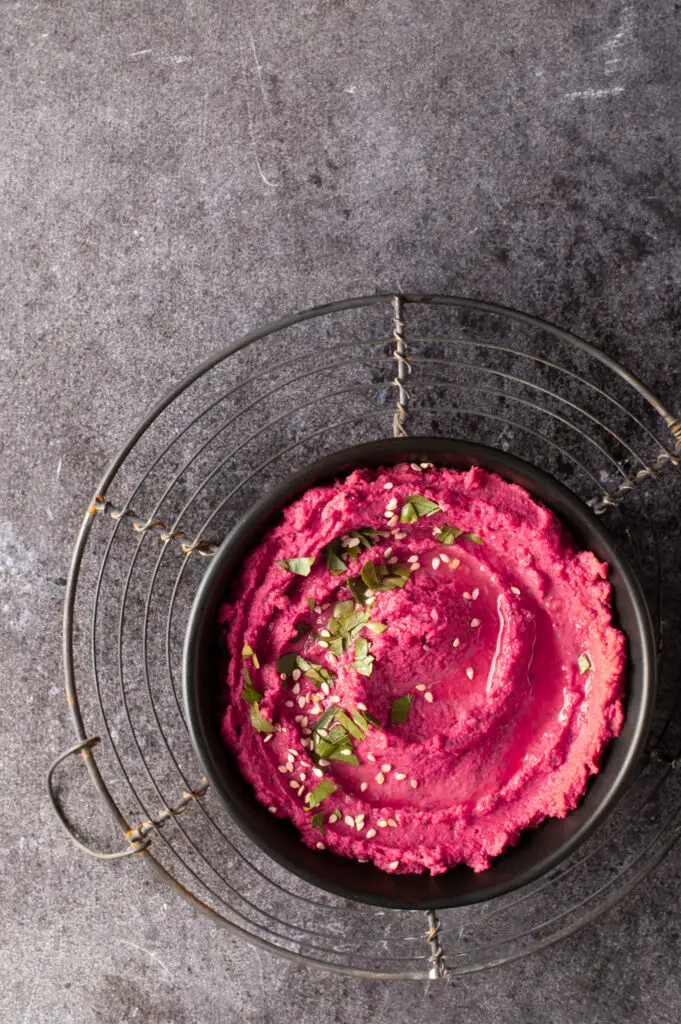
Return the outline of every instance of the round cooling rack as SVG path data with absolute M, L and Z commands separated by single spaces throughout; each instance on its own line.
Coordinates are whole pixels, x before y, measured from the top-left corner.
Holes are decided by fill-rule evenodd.
M 681 665 L 679 483 L 681 423 L 642 382 L 593 345 L 529 315 L 471 299 L 417 295 L 381 295 L 341 301 L 292 315 L 231 343 L 198 367 L 151 410 L 107 470 L 85 512 L 70 570 L 64 616 L 65 681 L 77 742 L 54 762 L 47 777 L 50 797 L 61 822 L 82 851 L 104 860 L 135 856 L 214 920 L 255 945 L 328 969 L 375 978 L 446 978 L 511 961 L 567 936 L 617 902 L 661 860 L 681 833 Z M 533 884 L 482 904 L 442 912 L 396 911 L 343 901 L 287 873 L 250 842 L 205 785 L 185 727 L 180 693 L 183 640 L 191 604 L 210 557 L 235 521 L 258 497 L 312 461 L 339 449 L 392 435 L 463 437 L 512 452 L 554 475 L 602 515 L 640 579 L 655 623 L 659 657 L 658 694 L 649 748 L 633 785 L 597 832 L 569 858 Z M 102 831 L 97 818 L 73 824 L 56 789 L 73 783 L 75 773 L 59 767 L 71 754 L 79 754 L 97 791 L 123 834 L 106 853 L 80 837 Z

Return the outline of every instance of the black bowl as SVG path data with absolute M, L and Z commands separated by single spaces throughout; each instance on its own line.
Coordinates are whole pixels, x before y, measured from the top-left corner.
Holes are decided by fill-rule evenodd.
M 255 504 L 225 539 L 205 575 L 191 611 L 184 651 L 184 696 L 190 735 L 207 777 L 224 805 L 249 836 L 279 863 L 308 882 L 349 899 L 382 906 L 405 909 L 454 907 L 481 901 L 511 891 L 539 877 L 572 852 L 603 819 L 633 779 L 647 734 L 655 696 L 655 651 L 652 627 L 645 599 L 614 538 L 576 496 L 545 473 L 518 458 L 489 447 L 449 439 L 407 438 L 366 444 L 331 455 L 300 472 Z M 579 546 L 589 550 L 608 563 L 613 592 L 613 621 L 627 636 L 628 660 L 624 726 L 619 736 L 608 745 L 599 774 L 592 778 L 580 805 L 563 819 L 548 819 L 536 828 L 524 831 L 518 844 L 498 856 L 488 870 L 477 874 L 463 864 L 439 875 L 389 875 L 371 864 L 306 848 L 292 822 L 275 818 L 257 800 L 220 735 L 221 680 L 216 615 L 232 577 L 249 549 L 277 519 L 281 509 L 313 485 L 330 482 L 352 469 L 425 461 L 462 470 L 476 464 L 526 488 L 561 519 Z

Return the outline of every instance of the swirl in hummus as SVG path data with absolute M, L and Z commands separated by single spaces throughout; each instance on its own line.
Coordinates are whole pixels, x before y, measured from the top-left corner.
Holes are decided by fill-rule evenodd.
M 275 816 L 291 818 L 307 846 L 374 863 L 384 871 L 440 873 L 463 861 L 480 872 L 526 829 L 549 817 L 564 817 L 578 802 L 609 740 L 621 731 L 625 640 L 611 623 L 608 569 L 590 552 L 578 551 L 555 516 L 519 487 L 475 467 L 466 472 L 416 464 L 353 472 L 333 485 L 311 489 L 284 511 L 282 519 L 246 557 L 236 586 L 218 614 L 227 650 L 228 703 L 221 730 L 258 798 Z

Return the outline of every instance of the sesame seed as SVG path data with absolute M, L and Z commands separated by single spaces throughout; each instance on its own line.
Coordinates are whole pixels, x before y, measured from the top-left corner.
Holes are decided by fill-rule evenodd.
M 297 698 L 298 705 L 301 709 L 305 706 L 307 698 L 303 695 L 302 695 Z
M 292 675 L 293 680 L 297 683 L 299 679 L 300 680 L 302 673 L 300 669 L 297 668 L 293 670 Z M 298 692 L 296 691 L 294 690 L 294 692 Z
M 373 595 L 365 599 L 365 603 L 368 607 L 369 606 L 373 605 L 376 599 L 377 598 Z
M 298 751 L 294 748 L 289 748 L 288 751 L 290 755 L 291 753 L 294 757 L 298 755 Z
M 390 763 L 386 763 L 381 766 L 381 768 L 384 773 L 388 773 L 392 770 L 392 766 Z
M 386 820 L 389 827 L 396 828 L 398 827 L 397 823 L 395 819 L 390 818 Z
M 368 710 L 365 704 L 361 702 L 357 702 L 356 706 L 358 710 L 364 711 Z
M 287 760 L 289 763 L 293 763 L 295 759 L 295 753 L 290 753 L 290 751 L 287 755 Z
M 323 693 L 327 696 L 328 696 L 330 692 L 330 687 L 329 689 L 328 683 L 324 682 L 321 685 L 321 689 Z
M 474 676 L 474 672 L 473 668 L 469 666 L 469 667 L 466 668 L 466 674 L 469 680 L 472 680 Z
M 293 701 L 288 700 L 288 701 L 285 702 L 285 706 L 289 708 L 293 708 L 295 705 Z
M 399 561 L 398 560 L 397 556 L 392 556 L 388 558 L 388 564 L 395 564 Z
M 450 557 L 444 552 L 440 554 L 440 560 L 446 564 L 450 562 Z
M 303 738 L 301 739 L 301 743 L 304 748 L 308 750 L 311 745 L 311 740 L 307 739 L 311 734 L 312 730 L 308 728 L 303 729 Z
M 370 839 L 376 836 L 377 833 L 375 829 L 371 828 L 366 833 L 365 837 L 366 839 Z
M 341 700 L 340 696 L 336 695 L 334 695 L 329 697 L 329 701 L 330 703 L 339 704 Z
M 376 760 L 375 756 L 374 754 L 369 752 L 366 756 L 367 756 L 367 760 L 371 762 L 375 762 Z
M 322 708 L 317 702 L 309 711 L 309 715 L 320 715 L 322 712 Z M 319 695 L 314 695 L 313 698 L 314 700 L 314 697 Z
M 391 556 L 393 551 L 392 547 L 388 547 L 385 551 L 383 556 L 387 558 Z
M 347 545 L 348 549 L 353 548 L 359 546 L 360 542 L 360 538 L 352 538 L 348 541 Z
M 418 691 L 425 691 L 426 687 L 424 684 L 417 684 L 414 688 Z
M 394 514 L 392 510 L 385 509 L 384 513 L 384 517 L 389 520 L 393 518 Z
M 394 535 L 395 539 L 400 540 L 404 539 L 408 535 L 403 531 L 399 530 L 394 533 Z
M 331 635 L 328 629 L 321 629 L 319 635 L 323 637 L 328 637 Z
M 389 864 L 389 869 L 392 870 L 396 870 L 399 866 L 400 862 L 398 861 L 394 861 Z
M 424 462 L 420 464 L 421 468 L 424 469 L 433 468 L 433 464 L 429 462 Z
M 278 770 L 282 773 L 286 773 L 288 769 L 287 769 L 286 765 L 278 765 Z
M 436 556 L 437 557 L 433 557 L 431 564 L 433 569 L 435 570 L 439 567 L 440 563 L 440 559 Z
M 343 547 L 347 547 L 350 538 L 346 535 L 341 536 L 341 543 Z
M 364 792 L 366 791 L 368 787 L 368 783 L 363 781 L 360 785 L 360 789 L 363 793 Z
M 301 715 L 298 715 L 294 716 L 294 722 L 299 725 L 302 721 L 303 716 Z
M 414 789 L 418 788 L 418 783 L 416 779 L 411 779 L 410 782 L 410 786 Z
M 412 469 L 416 472 L 421 472 L 421 468 L 418 464 L 414 463 L 410 464 Z
M 377 826 L 380 828 L 384 828 L 387 827 L 387 821 L 383 819 L 379 819 L 377 822 Z
M 392 528 L 397 526 L 399 521 L 399 519 L 397 515 L 391 515 L 393 516 L 389 519 L 387 524 L 389 528 Z
M 308 721 L 309 721 L 307 716 L 302 716 L 301 722 L 300 723 L 303 729 L 304 730 L 308 725 Z
M 313 774 L 317 777 L 323 777 L 323 771 L 320 769 L 315 767 L 314 769 L 313 767 Z
M 326 848 L 324 843 L 320 841 L 319 840 L 316 844 L 316 849 L 320 850 L 324 850 Z
M 333 663 L 331 664 L 336 664 L 338 660 L 337 656 L 331 652 L 327 655 L 329 662 Z
M 453 647 L 457 649 L 460 645 L 460 638 L 456 637 L 453 641 Z
M 421 563 L 417 561 L 412 564 L 411 568 L 412 572 L 413 572 L 421 568 Z
M 307 792 L 304 798 L 304 802 L 306 803 L 310 802 L 312 794 L 310 793 L 312 792 Z
M 366 858 L 358 858 L 357 861 L 359 863 L 368 863 L 370 859 Z
M 354 818 L 350 815 L 346 815 L 344 818 L 344 822 L 350 827 L 354 827 L 355 826 L 355 822 Z
M 387 504 L 386 507 L 386 511 L 392 511 L 396 508 L 398 503 L 397 498 L 393 496 Z
M 419 558 L 419 556 L 415 554 L 408 557 L 407 561 L 410 563 L 418 562 Z
M 463 592 L 462 596 L 464 600 L 469 601 L 472 599 L 472 598 L 470 593 L 466 591 L 467 592 Z
M 286 681 L 286 679 L 287 677 L 285 673 L 280 673 L 279 677 L 281 681 Z
M 389 490 L 391 490 L 394 486 L 392 482 L 386 482 L 384 485 L 384 489 Z
M 276 732 L 280 732 L 282 731 L 282 727 L 280 723 L 275 723 L 274 727 Z
M 273 814 L 277 812 L 277 808 L 274 806 L 269 806 L 268 809 L 269 812 Z
M 320 614 L 322 610 L 322 607 L 319 605 L 315 605 L 313 609 L 316 614 Z
M 476 628 L 480 626 L 481 622 L 482 621 L 478 618 L 473 618 L 470 623 L 471 627 L 472 628 Z
M 329 824 L 334 824 L 339 820 L 338 816 L 334 813 L 332 813 L 327 819 Z
M 318 731 L 318 735 L 322 738 L 326 738 L 328 735 L 328 730 L 324 729 L 325 728 L 320 728 Z
M 362 830 L 364 827 L 364 821 L 359 821 L 361 820 L 357 819 L 355 825 L 355 827 L 358 832 Z
M 472 593 L 472 597 L 474 600 L 478 598 L 480 592 L 478 588 L 475 588 Z
M 319 758 L 318 763 L 320 767 L 325 767 L 329 766 L 330 762 L 329 760 L 323 758 Z
M 329 602 L 326 602 L 321 605 L 321 610 L 323 611 L 327 610 L 330 606 Z
M 460 559 L 456 558 L 454 558 L 451 562 L 450 566 L 453 570 L 457 569 L 460 565 Z
M 355 816 L 355 820 L 356 822 L 361 821 L 363 822 L 365 818 L 365 812 L 361 812 Z
M 353 752 L 350 748 L 346 748 L 340 751 L 345 756 L 351 756 Z
M 264 735 L 263 743 L 264 742 L 265 743 L 272 739 L 273 734 L 272 733 L 268 733 Z
M 293 771 L 293 766 L 291 763 L 287 763 L 285 766 L 286 771 L 290 773 L 294 772 Z
M 301 781 L 302 782 L 306 781 L 306 774 L 305 772 L 301 772 L 300 771 L 299 778 Z
M 329 645 L 326 641 L 322 640 L 318 641 L 318 646 L 324 649 L 327 649 Z
M 294 779 L 290 780 L 289 785 L 292 789 L 297 790 L 300 788 L 300 783 Z
M 406 779 L 406 774 L 400 772 L 396 772 L 394 776 L 394 778 L 398 781 L 402 781 Z
M 520 595 L 520 591 L 518 587 L 513 586 L 510 588 L 512 593 L 518 596 Z
M 296 695 L 300 693 L 300 683 L 296 682 L 294 686 L 292 688 L 292 693 L 296 694 Z
M 379 785 L 384 783 L 385 779 L 383 774 L 379 772 L 375 778 L 375 780 Z
M 433 694 L 429 691 L 428 691 L 424 693 L 424 699 L 429 703 L 433 703 L 434 699 Z

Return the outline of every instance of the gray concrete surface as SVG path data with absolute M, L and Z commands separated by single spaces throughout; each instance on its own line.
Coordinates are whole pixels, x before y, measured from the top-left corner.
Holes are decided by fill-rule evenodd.
M 64 577 L 77 524 L 102 467 L 157 394 L 223 341 L 280 313 L 337 297 L 398 288 L 477 295 L 527 309 L 594 339 L 642 374 L 670 403 L 679 406 L 678 329 L 681 269 L 679 3 L 665 2 L 490 3 L 337 0 L 327 3 L 94 2 L 37 0 L 2 4 L 2 247 L 0 535 L 0 589 L 3 713 L 0 723 L 0 891 L 3 909 L 0 1020 L 10 1022 L 160 1022 L 417 1021 L 677 1022 L 681 1011 L 679 899 L 681 847 L 623 904 L 573 938 L 514 965 L 456 981 L 452 986 L 353 981 L 298 967 L 230 939 L 131 864 L 99 865 L 74 851 L 51 817 L 42 778 L 49 759 L 72 741 L 61 685 L 60 619 Z

